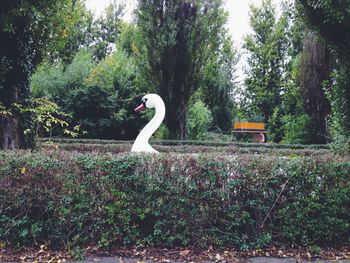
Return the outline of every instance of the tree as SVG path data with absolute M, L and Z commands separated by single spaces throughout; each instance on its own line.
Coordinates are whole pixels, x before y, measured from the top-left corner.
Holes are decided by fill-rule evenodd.
M 68 65 L 72 62 L 76 54 L 79 50 L 83 48 L 87 48 L 96 43 L 96 34 L 94 18 L 92 12 L 87 9 L 84 3 L 77 1 L 74 6 L 74 7 L 67 10 L 58 10 L 61 12 L 65 12 L 59 17 L 62 21 L 56 21 L 54 26 L 57 26 L 60 33 L 57 35 L 57 39 L 49 48 L 48 52 L 47 57 L 50 62 L 54 62 L 61 61 L 63 64 L 63 66 Z
M 139 86 L 138 74 L 136 64 L 133 57 L 127 55 L 122 49 L 118 49 L 98 63 L 95 62 L 91 53 L 83 50 L 77 53 L 71 63 L 64 68 L 61 63 L 53 64 L 48 63 L 41 65 L 32 77 L 32 86 L 34 96 L 40 97 L 44 95 L 58 104 L 63 111 L 69 113 L 72 117 L 72 123 L 75 125 L 80 125 L 82 130 L 86 132 L 83 137 L 88 138 L 121 139 L 130 139 L 135 138 L 141 126 L 146 121 L 144 115 L 140 115 L 134 114 L 133 110 L 138 102 L 135 98 L 140 98 L 142 91 Z M 56 134 L 62 134 L 62 130 L 56 129 Z
M 350 11 L 348 7 L 350 2 L 347 0 L 330 1 L 306 0 L 298 0 L 302 7 L 301 11 L 303 12 L 307 21 L 316 28 L 317 28 L 322 37 L 334 46 L 339 53 L 349 61 L 350 61 Z
M 283 11 L 289 18 L 289 25 L 287 30 L 288 34 L 287 35 L 290 45 L 288 48 L 288 59 L 286 64 L 285 79 L 283 89 L 283 94 L 281 95 L 282 105 L 278 110 L 281 110 L 281 115 L 275 114 L 273 116 L 279 116 L 269 123 L 280 127 L 280 132 L 273 134 L 274 140 L 277 141 L 275 136 L 282 136 L 282 142 L 290 144 L 311 144 L 314 140 L 315 134 L 311 118 L 306 114 L 303 103 L 302 96 L 302 92 L 300 86 L 301 65 L 304 39 L 305 25 L 304 21 L 298 14 L 294 1 L 287 1 L 283 6 Z M 274 130 L 279 131 L 275 127 Z
M 0 115 L 0 149 L 29 148 L 35 147 L 35 136 L 34 117 L 33 112 L 29 111 L 21 113 L 13 106 L 17 103 L 25 107 L 31 107 L 29 79 L 35 65 L 39 63 L 49 43 L 57 33 L 54 23 L 62 12 L 57 11 L 72 6 L 75 1 L 63 0 L 56 1 L 50 0 L 46 1 L 22 0 L 15 0 L 11 1 L 2 1 L 0 8 L 0 37 L 1 41 L 0 52 L 0 104 L 12 114 Z
M 288 17 L 284 15 L 277 21 L 274 9 L 271 0 L 263 0 L 261 7 L 251 6 L 250 20 L 250 24 L 254 32 L 245 38 L 245 47 L 248 52 L 248 65 L 247 78 L 245 79 L 246 91 L 246 102 L 250 101 L 249 107 L 253 115 L 262 115 L 266 124 L 268 123 L 274 111 L 281 103 L 281 92 L 284 84 L 283 79 L 283 75 L 285 71 L 285 65 L 287 45 L 287 35 L 286 31 L 288 23 Z
M 315 134 L 313 143 L 322 144 L 328 142 L 327 119 L 331 109 L 330 104 L 325 94 L 323 84 L 330 79 L 330 74 L 333 69 L 333 59 L 326 45 L 318 39 L 314 32 L 307 30 L 304 37 L 304 47 L 301 64 L 301 91 L 305 109 L 309 116 L 311 117 Z
M 189 139 L 194 140 L 198 140 L 202 139 L 203 135 L 207 132 L 210 127 L 212 120 L 212 116 L 210 111 L 202 101 L 198 100 L 189 108 L 188 115 L 188 133 Z
M 201 89 L 203 96 L 203 100 L 208 106 L 212 113 L 213 117 L 212 129 L 227 132 L 232 129 L 232 122 L 235 105 L 233 98 L 233 94 L 238 85 L 235 81 L 235 67 L 238 62 L 239 57 L 238 52 L 234 49 L 232 41 L 227 35 L 227 31 L 223 31 L 221 37 L 221 43 L 218 52 L 213 52 L 210 57 L 204 68 L 204 80 Z
M 226 20 L 226 16 L 223 10 L 223 4 L 222 0 L 205 0 L 191 1 L 177 0 L 171 1 L 163 0 L 159 1 L 153 0 L 140 0 L 138 5 L 137 14 L 137 21 L 143 40 L 145 54 L 142 66 L 145 70 L 146 78 L 148 82 L 154 84 L 152 88 L 158 92 L 163 99 L 166 105 L 167 111 L 165 119 L 165 123 L 169 131 L 170 138 L 184 139 L 186 135 L 186 118 L 190 96 L 200 87 L 203 77 L 203 68 L 206 63 L 211 52 L 216 52 L 218 45 L 218 35 Z
M 327 41 L 336 52 L 338 54 L 336 58 L 337 62 L 335 66 L 336 70 L 333 79 L 333 85 L 329 93 L 332 106 L 332 116 L 333 122 L 336 122 L 337 130 L 342 134 L 349 137 L 350 135 L 350 74 L 349 70 L 350 66 L 350 15 L 349 4 L 349 0 L 329 1 L 303 0 L 298 0 L 300 11 L 307 22 L 315 30 Z
M 110 3 L 105 10 L 104 14 L 98 18 L 96 22 L 93 25 L 93 29 L 94 33 L 92 46 L 93 52 L 94 57 L 99 61 L 106 57 L 106 56 L 112 52 L 114 45 L 120 32 L 120 28 L 122 23 L 122 17 L 124 13 L 124 5 L 118 4 L 115 0 Z

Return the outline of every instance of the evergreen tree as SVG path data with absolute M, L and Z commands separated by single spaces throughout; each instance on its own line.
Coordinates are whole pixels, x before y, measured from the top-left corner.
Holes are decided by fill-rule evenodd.
M 167 110 L 165 119 L 165 123 L 169 131 L 170 138 L 184 139 L 186 135 L 186 118 L 190 96 L 200 87 L 203 80 L 203 69 L 206 64 L 211 53 L 216 52 L 219 42 L 219 35 L 226 21 L 227 17 L 223 9 L 223 0 L 202 0 L 192 1 L 176 0 L 172 1 L 164 0 L 140 0 L 138 5 L 137 14 L 138 25 L 144 41 L 144 57 L 142 68 L 146 70 L 146 77 L 165 102 Z
M 263 0 L 261 7 L 251 6 L 250 14 L 250 24 L 253 30 L 253 34 L 246 36 L 244 46 L 248 53 L 248 65 L 247 76 L 245 80 L 246 90 L 246 98 L 245 103 L 249 102 L 249 110 L 251 115 L 256 116 L 263 116 L 264 122 L 268 123 L 272 115 L 281 111 L 274 108 L 281 106 L 281 94 L 284 84 L 284 78 L 286 57 L 286 53 L 288 45 L 288 40 L 286 31 L 288 24 L 288 16 L 284 15 L 278 20 L 276 20 L 275 8 L 270 0 Z M 277 132 L 273 130 L 269 131 L 273 134 Z M 280 139 L 282 135 L 278 135 L 276 138 Z M 277 125 L 271 125 L 272 128 Z
M 208 62 L 205 67 L 204 76 L 204 80 L 202 88 L 203 100 L 209 107 L 213 116 L 212 130 L 228 132 L 232 129 L 233 117 L 233 112 L 236 107 L 233 98 L 234 92 L 237 88 L 237 84 L 235 81 L 235 68 L 239 58 L 238 52 L 234 49 L 232 41 L 227 35 L 225 31 L 222 34 L 222 43 L 219 47 L 219 52 L 213 52 Z

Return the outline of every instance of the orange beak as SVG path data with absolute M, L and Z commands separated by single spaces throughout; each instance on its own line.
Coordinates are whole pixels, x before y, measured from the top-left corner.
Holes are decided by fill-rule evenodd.
M 133 110 L 136 112 L 142 111 L 146 109 L 144 105 L 145 104 L 142 104 Z

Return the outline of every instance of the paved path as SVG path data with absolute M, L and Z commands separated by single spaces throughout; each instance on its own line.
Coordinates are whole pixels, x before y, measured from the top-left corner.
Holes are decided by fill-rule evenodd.
M 153 263 L 153 261 L 147 260 L 134 259 L 130 259 L 124 258 L 122 259 L 118 257 L 91 257 L 93 258 L 88 258 L 82 261 L 68 261 L 71 263 L 136 263 L 140 262 L 147 263 Z M 281 259 L 283 258 L 261 257 L 258 257 L 254 258 L 243 259 L 239 262 L 246 263 L 297 263 L 297 260 L 293 258 L 287 258 Z M 307 261 L 303 260 L 302 263 L 350 263 L 350 260 L 341 260 L 335 261 L 321 260 Z M 181 262 L 179 261 L 166 261 L 166 260 L 162 262 L 171 263 L 179 263 Z M 204 263 L 211 263 L 208 261 Z M 224 261 L 219 261 L 222 262 L 226 262 Z M 185 263 L 186 262 L 182 262 L 180 263 Z

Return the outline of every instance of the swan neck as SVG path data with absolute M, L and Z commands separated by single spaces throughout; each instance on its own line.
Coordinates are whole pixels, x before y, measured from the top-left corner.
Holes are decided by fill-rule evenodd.
M 155 110 L 155 114 L 151 120 L 144 128 L 140 133 L 137 139 L 142 140 L 144 140 L 145 142 L 149 142 L 148 141 L 153 134 L 158 128 L 162 122 L 164 118 L 165 114 L 165 106 L 162 100 L 156 105 Z

